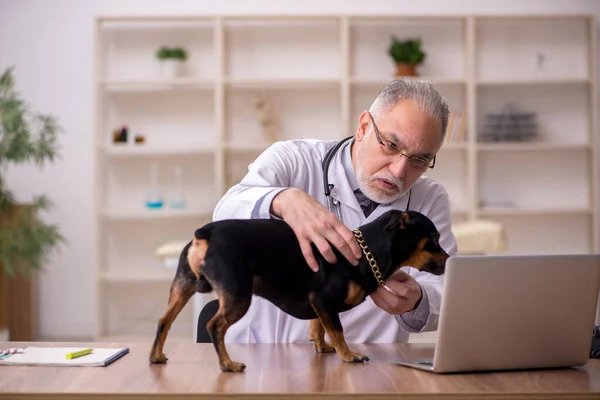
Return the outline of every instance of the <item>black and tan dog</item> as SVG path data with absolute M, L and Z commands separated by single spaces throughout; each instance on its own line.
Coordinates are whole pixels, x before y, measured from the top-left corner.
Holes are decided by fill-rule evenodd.
M 306 263 L 294 232 L 285 221 L 272 219 L 228 220 L 210 223 L 197 230 L 192 241 L 186 245 L 181 254 L 177 271 L 171 287 L 167 310 L 159 321 L 155 339 L 150 354 L 150 363 L 163 363 L 167 361 L 163 348 L 169 329 L 178 314 L 196 291 L 206 293 L 214 289 L 219 299 L 219 308 L 216 314 L 207 324 L 207 329 L 218 355 L 221 371 L 242 372 L 246 365 L 231 360 L 224 345 L 226 330 L 246 314 L 254 293 L 270 301 L 285 312 L 297 318 L 310 320 L 310 339 L 318 353 L 335 351 L 344 362 L 369 361 L 366 356 L 352 352 L 345 341 L 339 314 L 358 305 L 396 270 L 403 266 L 409 266 L 438 275 L 443 273 L 448 255 L 439 245 L 439 234 L 433 223 L 425 216 L 416 212 L 404 212 L 391 210 L 354 231 L 365 256 L 361 258 L 358 266 L 352 266 L 336 249 L 337 264 L 328 264 L 313 244 L 313 249 L 319 265 L 319 272 L 313 272 Z M 325 332 L 330 337 L 332 346 L 324 341 Z

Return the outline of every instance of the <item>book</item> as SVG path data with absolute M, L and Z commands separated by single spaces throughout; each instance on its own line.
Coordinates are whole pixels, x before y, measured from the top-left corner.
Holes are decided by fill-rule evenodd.
M 0 358 L 0 365 L 27 365 L 50 366 L 83 366 L 100 367 L 109 365 L 129 352 L 129 348 L 93 348 L 92 352 L 83 356 L 69 359 L 65 356 L 70 353 L 81 351 L 84 348 L 78 347 L 25 347 L 23 351 L 18 353 L 5 355 Z

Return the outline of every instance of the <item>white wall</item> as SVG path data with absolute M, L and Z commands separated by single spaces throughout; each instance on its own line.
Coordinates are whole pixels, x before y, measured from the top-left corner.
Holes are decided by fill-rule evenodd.
M 374 13 L 419 14 L 516 14 L 593 13 L 600 19 L 600 0 L 507 0 L 501 1 L 479 0 L 424 0 L 418 1 L 380 0 L 361 1 L 351 0 L 306 0 L 302 1 L 260 0 L 249 1 L 231 0 L 221 1 L 209 0 L 111 0 L 99 1 L 77 0 L 0 0 L 0 71 L 15 64 L 18 88 L 36 110 L 57 115 L 66 132 L 61 140 L 63 160 L 41 172 L 32 167 L 19 167 L 10 171 L 8 182 L 20 201 L 26 201 L 36 194 L 47 193 L 57 205 L 47 216 L 48 221 L 59 223 L 69 245 L 54 256 L 40 277 L 40 332 L 43 339 L 87 339 L 94 333 L 95 293 L 93 257 L 94 252 L 93 177 L 93 46 L 93 24 L 95 16 L 127 14 L 230 14 L 259 13 L 292 14 L 296 13 L 335 14 L 343 13 L 364 14 Z

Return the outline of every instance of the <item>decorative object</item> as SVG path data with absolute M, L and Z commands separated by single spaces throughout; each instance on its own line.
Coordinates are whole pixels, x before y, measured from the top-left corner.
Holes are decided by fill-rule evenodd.
M 127 143 L 128 139 L 128 129 L 127 125 L 123 125 L 118 129 L 114 129 L 113 132 L 113 142 L 116 143 Z
M 512 201 L 508 200 L 497 199 L 493 199 L 495 200 L 479 200 L 479 207 L 484 208 L 495 208 L 514 209 L 518 206 Z
M 279 128 L 279 124 L 268 98 L 265 92 L 254 92 L 254 103 L 257 117 L 262 128 L 263 135 L 267 140 L 268 142 L 273 143 L 277 140 L 277 129 Z
M 183 190 L 182 167 L 178 166 L 174 168 L 174 176 L 173 180 L 174 188 L 172 199 L 170 202 L 170 207 L 176 209 L 182 209 L 186 207 L 186 202 L 183 194 Z
M 424 62 L 427 54 L 421 50 L 421 38 L 409 39 L 401 41 L 395 36 L 393 34 L 391 38 L 391 43 L 388 48 L 388 53 L 394 61 L 396 66 L 395 77 L 410 76 L 417 76 L 417 66 Z
M 467 120 L 465 112 L 460 110 L 454 110 L 450 112 L 444 143 L 454 142 L 455 143 L 461 143 L 465 141 L 466 126 Z
M 187 244 L 190 240 L 173 240 L 164 243 L 158 247 L 155 251 L 155 257 L 159 259 L 163 264 L 166 268 L 176 268 L 178 264 L 179 258 L 182 250 Z
M 134 139 L 135 144 L 144 144 L 145 142 L 145 135 L 140 134 L 136 134 Z
M 540 77 L 543 73 L 544 68 L 544 64 L 546 60 L 545 55 L 541 52 L 537 51 L 539 52 L 536 52 L 536 63 L 534 75 L 535 78 L 540 78 Z
M 500 223 L 494 221 L 484 220 L 472 220 L 454 224 L 452 231 L 456 239 L 458 253 L 462 255 L 481 255 L 506 252 L 508 247 L 505 229 Z
M 156 56 L 160 62 L 160 74 L 163 79 L 174 79 L 178 77 L 182 74 L 182 67 L 188 56 L 187 51 L 181 47 L 174 47 L 162 46 L 156 51 Z
M 164 202 L 161 197 L 160 194 L 158 178 L 158 166 L 156 162 L 152 162 L 150 166 L 150 187 L 147 200 L 146 201 L 146 207 L 150 209 L 160 209 L 164 206 Z
M 7 185 L 5 174 L 9 165 L 33 164 L 41 168 L 59 158 L 57 142 L 60 129 L 54 117 L 35 112 L 16 90 L 13 74 L 14 67 L 10 67 L 0 77 L 0 274 L 4 275 L 0 289 L 0 309 L 5 309 L 7 314 L 3 319 L 7 320 L 10 340 L 17 341 L 35 340 L 36 304 L 35 273 L 47 265 L 50 252 L 66 241 L 59 231 L 58 226 L 44 222 L 39 216 L 40 212 L 49 210 L 53 204 L 46 195 L 36 196 L 30 203 L 18 203 Z
M 498 114 L 485 114 L 485 123 L 479 138 L 483 142 L 505 142 L 514 141 L 519 142 L 530 141 L 536 138 L 538 133 L 537 115 L 535 113 L 523 112 L 519 111 L 519 106 L 513 103 L 508 103 L 504 108 L 502 112 Z

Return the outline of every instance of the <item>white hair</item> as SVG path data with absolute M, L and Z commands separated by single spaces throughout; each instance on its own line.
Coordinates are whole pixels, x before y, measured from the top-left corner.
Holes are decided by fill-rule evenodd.
M 443 96 L 427 81 L 408 78 L 398 78 L 385 85 L 381 90 L 369 110 L 377 122 L 383 115 L 391 110 L 401 100 L 411 100 L 426 114 L 431 118 L 433 122 L 441 125 L 442 131 L 442 141 L 444 140 L 448 123 L 449 113 L 449 107 Z

